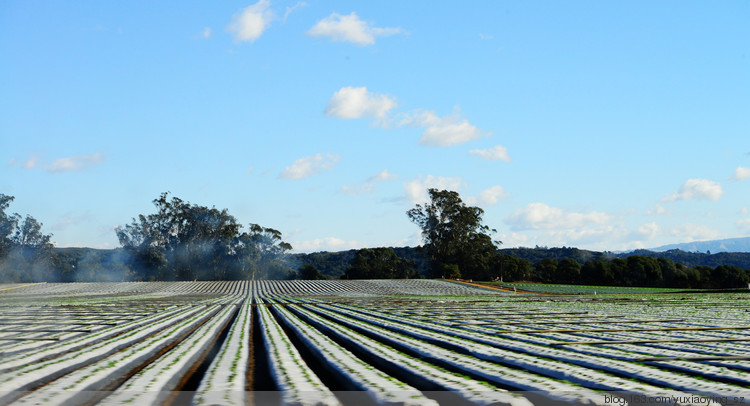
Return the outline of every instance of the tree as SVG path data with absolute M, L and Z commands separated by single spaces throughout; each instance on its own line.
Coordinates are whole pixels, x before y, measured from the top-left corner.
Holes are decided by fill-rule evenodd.
M 534 265 L 534 269 L 537 277 L 540 281 L 547 283 L 551 283 L 555 281 L 555 276 L 559 264 L 557 260 L 552 258 L 546 258 Z
M 295 271 L 286 265 L 286 253 L 293 247 L 283 241 L 279 231 L 250 223 L 250 232 L 241 232 L 242 227 L 228 211 L 191 204 L 176 197 L 168 200 L 168 193 L 163 193 L 154 202 L 158 212 L 146 216 L 140 215 L 127 225 L 116 229 L 118 239 L 129 256 L 128 262 L 135 280 L 215 280 L 269 278 L 286 279 L 296 276 Z
M 298 278 L 304 280 L 324 280 L 328 278 L 324 275 L 315 267 L 313 265 L 305 264 L 300 267 L 298 271 Z
M 10 249 L 12 244 L 11 238 L 18 222 L 18 214 L 7 214 L 6 210 L 14 199 L 14 197 L 5 195 L 0 192 L 0 259 L 6 256 Z
M 597 259 L 597 260 L 588 260 L 581 269 L 581 283 L 588 285 L 616 285 L 618 282 L 610 266 L 610 263 L 602 260 Z
M 51 253 L 53 246 L 51 242 L 51 234 L 42 234 L 43 224 L 39 222 L 33 217 L 27 215 L 23 217 L 17 213 L 10 214 L 6 212 L 14 197 L 0 193 L 0 280 L 10 282 L 24 282 L 53 280 L 51 273 Z
M 252 246 L 256 253 L 257 263 L 257 274 L 253 274 L 252 280 L 258 277 L 265 279 L 293 279 L 295 271 L 286 265 L 288 257 L 288 252 L 292 250 L 292 246 L 282 240 L 282 233 L 272 228 L 266 228 L 256 224 L 250 224 L 250 231 L 249 235 Z
M 531 279 L 532 273 L 531 263 L 526 259 L 504 254 L 498 254 L 493 259 L 493 269 L 497 272 L 492 278 L 497 278 L 507 282 L 514 281 L 526 281 Z
M 489 261 L 495 253 L 497 248 L 488 233 L 497 231 L 481 223 L 484 212 L 481 208 L 465 205 L 457 192 L 432 188 L 428 190 L 430 198 L 430 204 L 418 205 L 407 212 L 409 219 L 421 228 L 425 251 L 427 255 L 433 277 L 441 277 L 441 264 L 453 264 L 458 266 L 460 272 L 464 278 L 475 278 L 479 276 L 488 274 Z
M 563 258 L 559 263 L 557 267 L 556 272 L 553 277 L 553 282 L 557 283 L 570 284 L 574 284 L 578 282 L 580 278 L 581 274 L 581 265 L 575 260 L 571 258 Z
M 342 277 L 344 279 L 399 279 L 416 278 L 420 276 L 416 272 L 414 262 L 403 259 L 398 257 L 392 248 L 360 249 L 352 260 L 348 269 Z

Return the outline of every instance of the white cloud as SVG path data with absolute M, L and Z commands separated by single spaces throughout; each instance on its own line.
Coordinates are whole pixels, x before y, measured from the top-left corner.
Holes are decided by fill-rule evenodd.
M 482 137 L 490 136 L 491 133 L 482 131 L 461 117 L 459 108 L 455 106 L 453 114 L 442 117 L 438 116 L 434 111 L 417 109 L 408 113 L 389 116 L 389 114 L 397 105 L 395 98 L 387 95 L 368 92 L 367 87 L 356 87 L 348 86 L 340 89 L 329 99 L 325 111 L 326 115 L 346 119 L 355 119 L 367 117 L 376 119 L 376 124 L 386 127 L 393 125 L 397 127 L 406 126 L 425 128 L 419 142 L 423 145 L 445 147 L 462 143 Z M 488 159 L 501 159 L 507 161 L 511 160 L 504 147 L 499 145 L 486 150 L 473 150 L 470 152 Z
M 362 20 L 353 12 L 348 15 L 340 15 L 334 12 L 329 16 L 317 22 L 306 34 L 313 37 L 327 37 L 337 42 L 350 42 L 362 46 L 375 44 L 375 37 L 395 35 L 403 31 L 399 28 L 382 28 L 374 27 L 370 24 Z
M 328 154 L 324 156 L 325 155 L 319 153 L 313 156 L 300 158 L 291 165 L 282 170 L 280 174 L 280 178 L 295 180 L 309 177 L 317 173 L 322 170 L 326 170 L 330 169 L 338 162 L 339 158 L 337 155 Z
M 283 17 L 283 21 L 286 22 L 287 19 L 290 14 L 294 12 L 303 7 L 307 6 L 307 3 L 303 2 L 299 1 L 301 2 L 297 2 L 294 6 L 287 6 Z
M 410 182 L 404 183 L 404 187 L 407 197 L 412 204 L 420 204 L 429 202 L 429 198 L 428 189 L 433 188 L 444 190 L 448 190 L 457 191 L 462 185 L 462 180 L 458 177 L 442 177 L 429 175 L 422 180 L 422 176 Z
M 740 213 L 745 215 L 750 214 L 750 208 L 749 210 L 747 206 L 740 208 Z
M 747 180 L 745 179 L 750 179 L 750 168 L 742 167 L 737 167 L 731 179 L 733 180 L 740 181 Z
M 574 212 L 566 212 L 558 208 L 552 207 L 542 203 L 530 203 L 524 208 L 517 211 L 508 217 L 507 222 L 516 230 L 562 230 L 579 229 L 591 225 L 602 225 L 611 220 L 611 216 L 605 213 L 599 212 L 580 213 Z
M 723 192 L 721 185 L 717 182 L 703 179 L 690 179 L 682 185 L 678 191 L 671 195 L 666 196 L 661 200 L 667 202 L 681 200 L 709 200 L 716 201 L 722 196 Z
M 716 230 L 703 225 L 689 223 L 673 228 L 670 232 L 671 235 L 677 237 L 682 242 L 687 242 L 709 240 L 720 238 L 722 234 Z
M 750 232 L 750 219 L 741 219 L 736 223 L 739 228 L 746 232 Z
M 658 224 L 654 222 L 651 222 L 638 227 L 637 231 L 636 231 L 638 235 L 643 237 L 647 239 L 652 239 L 658 235 L 661 230 Z
M 332 252 L 360 248 L 364 247 L 363 243 L 353 240 L 348 241 L 335 237 L 328 237 L 326 238 L 318 238 L 313 240 L 303 241 L 293 241 L 291 243 L 295 251 L 300 252 L 307 252 L 328 251 Z
M 344 119 L 352 119 L 365 117 L 369 117 L 384 120 L 390 110 L 396 107 L 395 98 L 385 95 L 368 92 L 366 87 L 349 87 L 342 88 L 334 94 L 328 102 L 325 112 L 329 116 L 333 116 Z
M 72 171 L 81 171 L 86 169 L 103 161 L 103 155 L 99 152 L 88 155 L 77 155 L 77 156 L 61 158 L 57 159 L 45 167 L 45 171 L 56 173 Z
M 401 125 L 411 125 L 425 128 L 419 143 L 423 145 L 445 147 L 459 144 L 483 137 L 492 135 L 488 133 L 483 132 L 466 120 L 461 118 L 457 109 L 451 115 L 440 117 L 433 111 L 416 111 L 410 114 L 405 115 L 401 121 Z
M 471 196 L 464 199 L 468 205 L 490 206 L 496 204 L 507 196 L 502 186 L 494 186 L 481 192 L 479 196 Z
M 210 39 L 212 36 L 212 30 L 210 27 L 206 27 L 203 31 L 202 33 L 202 37 L 206 39 Z
M 226 29 L 232 34 L 237 41 L 247 41 L 252 42 L 258 39 L 269 26 L 273 18 L 273 14 L 269 9 L 271 3 L 267 0 L 259 0 L 258 2 L 235 14 Z
M 490 161 L 497 160 L 501 160 L 507 162 L 512 161 L 507 152 L 507 148 L 506 148 L 501 145 L 497 145 L 493 147 L 486 149 L 474 149 L 469 151 L 469 154 L 480 156 L 482 158 Z

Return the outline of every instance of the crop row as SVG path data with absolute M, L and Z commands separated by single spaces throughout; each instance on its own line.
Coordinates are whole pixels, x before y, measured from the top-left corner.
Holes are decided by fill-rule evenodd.
M 750 333 L 742 327 L 750 324 L 750 316 L 738 312 L 730 324 L 705 316 L 695 321 L 686 316 L 697 307 L 715 304 L 722 310 L 730 297 L 739 308 L 747 304 L 745 296 L 646 296 L 644 300 L 589 300 L 574 296 L 532 296 L 482 289 L 446 281 L 415 280 L 411 281 L 293 281 L 134 283 L 70 284 L 86 286 L 20 285 L 0 292 L 0 307 L 6 310 L 0 317 L 0 404 L 146 404 L 245 405 L 270 390 L 280 404 L 390 404 L 413 405 L 464 404 L 525 406 L 552 401 L 573 404 L 607 404 L 608 394 L 626 394 L 637 399 L 657 398 L 679 404 L 740 403 L 743 396 L 750 402 Z

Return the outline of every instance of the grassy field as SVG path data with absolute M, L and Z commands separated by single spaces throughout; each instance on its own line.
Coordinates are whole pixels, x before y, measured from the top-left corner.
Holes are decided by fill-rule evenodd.
M 508 283 L 502 282 L 484 282 L 490 285 L 507 288 L 511 290 L 515 287 L 520 290 L 542 293 L 577 294 L 638 294 L 661 293 L 671 293 L 685 291 L 685 289 L 671 288 L 632 287 L 604 286 L 574 285 L 533 283 L 519 282 Z

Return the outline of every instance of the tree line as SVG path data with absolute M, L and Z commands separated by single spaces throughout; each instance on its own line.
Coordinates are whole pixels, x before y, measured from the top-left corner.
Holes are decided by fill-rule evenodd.
M 750 279 L 750 272 L 740 266 L 724 263 L 713 266 L 698 264 L 685 265 L 665 255 L 677 256 L 680 252 L 670 252 L 660 257 L 653 253 L 642 251 L 626 256 L 567 248 L 525 248 L 499 249 L 500 241 L 494 241 L 491 236 L 496 231 L 482 223 L 483 209 L 465 205 L 456 191 L 429 189 L 429 202 L 417 205 L 406 213 L 407 217 L 421 228 L 424 244 L 419 247 L 391 247 L 369 248 L 330 253 L 291 254 L 292 246 L 284 241 L 280 231 L 253 223 L 243 226 L 227 210 L 193 204 L 163 192 L 154 202 L 155 212 L 147 215 L 142 214 L 115 230 L 121 246 L 113 251 L 81 248 L 53 248 L 50 235 L 42 233 L 42 224 L 32 217 L 5 213 L 14 197 L 0 194 L 0 282 L 59 281 L 125 281 L 221 280 L 276 279 L 364 279 L 443 278 L 625 286 L 644 286 L 690 288 L 742 288 Z M 750 255 L 736 254 L 734 258 Z

